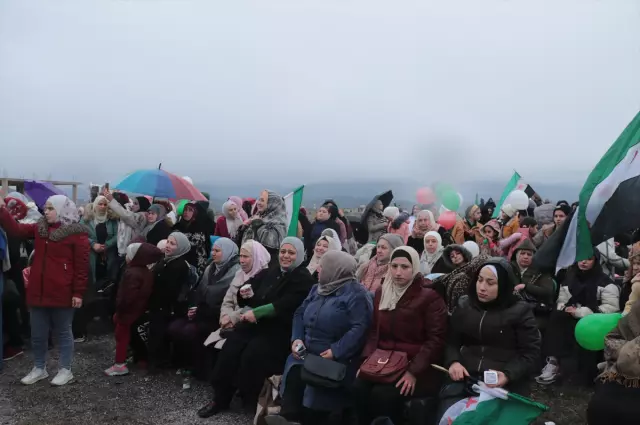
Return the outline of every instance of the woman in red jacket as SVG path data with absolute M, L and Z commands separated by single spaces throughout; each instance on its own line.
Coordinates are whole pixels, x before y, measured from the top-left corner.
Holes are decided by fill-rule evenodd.
M 400 378 L 393 382 L 383 383 L 360 374 L 354 385 L 355 403 L 359 424 L 368 425 L 377 417 L 387 416 L 396 424 L 402 423 L 403 403 L 410 397 L 437 395 L 441 382 L 439 373 L 429 366 L 433 363 L 440 364 L 444 353 L 448 316 L 445 301 L 433 290 L 422 286 L 423 278 L 419 271 L 420 267 L 419 256 L 413 248 L 401 245 L 392 252 L 389 271 L 382 286 L 376 290 L 374 301 L 374 316 L 367 343 L 363 352 L 363 357 L 368 357 L 378 350 L 387 350 L 406 353 L 409 365 Z
M 58 373 L 50 383 L 58 386 L 65 385 L 73 379 L 71 368 L 73 353 L 73 345 L 72 322 L 75 309 L 80 308 L 87 285 L 90 249 L 87 228 L 80 224 L 76 205 L 64 195 L 56 195 L 49 198 L 45 206 L 45 216 L 35 224 L 19 224 L 11 216 L 5 205 L 4 200 L 0 197 L 0 225 L 11 236 L 24 239 L 34 238 L 34 258 L 31 268 L 29 284 L 26 290 L 27 304 L 30 308 L 31 322 L 31 338 L 35 367 L 21 382 L 27 386 L 49 377 L 45 365 L 50 325 L 56 335 L 60 356 Z

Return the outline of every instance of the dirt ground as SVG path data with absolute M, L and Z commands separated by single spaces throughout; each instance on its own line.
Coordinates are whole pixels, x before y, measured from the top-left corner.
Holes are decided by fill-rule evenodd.
M 202 423 L 225 425 L 248 425 L 252 423 L 251 416 L 238 410 L 234 413 L 226 413 L 204 421 L 196 416 L 196 411 L 209 400 L 210 390 L 205 384 L 194 383 L 191 390 L 183 391 L 181 377 L 169 372 L 160 375 L 148 376 L 141 372 L 135 372 L 123 377 L 106 377 L 102 371 L 112 364 L 115 345 L 111 336 L 105 335 L 76 345 L 73 369 L 76 382 L 60 388 L 52 387 L 48 381 L 42 381 L 32 386 L 24 386 L 18 381 L 33 367 L 29 353 L 7 362 L 0 377 L 0 424 L 37 425 L 66 425 L 77 424 L 90 425 L 119 423 L 130 425 L 156 424 L 175 425 Z M 57 370 L 57 353 L 55 349 L 49 352 L 52 358 L 48 360 L 49 381 Z
M 46 380 L 29 387 L 21 385 L 18 381 L 33 367 L 29 353 L 7 362 L 0 377 L 0 424 L 37 425 L 69 425 L 73 424 L 92 425 L 120 423 L 130 425 L 154 424 L 173 425 L 191 424 L 248 425 L 252 423 L 252 416 L 238 409 L 206 420 L 199 419 L 196 414 L 197 409 L 207 402 L 210 394 L 209 387 L 201 383 L 194 383 L 191 390 L 183 391 L 181 377 L 169 372 L 151 377 L 136 371 L 126 377 L 108 378 L 101 372 L 111 364 L 115 347 L 111 335 L 103 335 L 77 345 L 73 370 L 76 380 L 73 384 L 60 388 L 52 387 Z M 586 425 L 585 414 L 590 394 L 590 390 L 570 385 L 545 387 L 535 386 L 532 396 L 535 400 L 550 406 L 551 410 L 543 418 L 559 425 Z M 55 349 L 50 351 L 51 357 L 47 365 L 52 378 L 56 371 L 57 353 Z

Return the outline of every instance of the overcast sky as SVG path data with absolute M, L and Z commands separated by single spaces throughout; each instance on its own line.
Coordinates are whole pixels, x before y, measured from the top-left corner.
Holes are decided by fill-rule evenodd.
M 167 170 L 201 181 L 237 182 L 252 181 L 305 183 L 355 178 L 404 178 L 416 180 L 507 180 L 515 167 L 529 181 L 582 180 L 640 108 L 640 2 L 636 0 L 411 0 L 234 1 L 128 0 L 4 0 L 0 2 L 0 167 L 2 175 L 94 181 L 115 181 L 134 169 L 155 167 L 161 161 Z

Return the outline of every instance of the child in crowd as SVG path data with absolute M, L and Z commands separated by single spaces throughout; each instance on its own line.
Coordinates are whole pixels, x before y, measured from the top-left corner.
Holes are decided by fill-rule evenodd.
M 126 248 L 126 261 L 127 265 L 118 289 L 116 304 L 116 312 L 114 316 L 116 348 L 115 364 L 104 371 L 107 376 L 121 376 L 129 373 L 126 363 L 127 351 L 131 338 L 131 326 L 147 310 L 147 305 L 153 286 L 153 275 L 149 267 L 163 258 L 163 252 L 153 245 L 146 243 L 133 243 Z

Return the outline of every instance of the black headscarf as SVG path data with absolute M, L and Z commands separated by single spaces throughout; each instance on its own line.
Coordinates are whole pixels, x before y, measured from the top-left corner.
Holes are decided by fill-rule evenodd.
M 141 197 L 135 197 L 138 202 L 139 208 L 139 212 L 147 212 L 151 205 L 150 201 L 145 197 L 143 196 L 139 196 Z
M 469 300 L 475 305 L 481 309 L 486 310 L 504 309 L 516 303 L 518 299 L 514 294 L 514 289 L 518 280 L 510 264 L 503 257 L 492 257 L 486 261 L 475 276 L 475 281 L 469 285 Z M 476 285 L 480 271 L 487 265 L 491 265 L 495 267 L 497 272 L 498 290 L 498 295 L 495 300 L 488 302 L 482 302 L 478 299 Z
M 602 270 L 598 256 L 593 256 L 594 264 L 591 269 L 584 271 L 580 269 L 576 263 L 570 268 L 564 283 L 568 288 L 571 294 L 571 298 L 567 301 L 566 306 L 585 306 L 589 308 L 594 312 L 598 312 L 598 288 L 606 286 L 611 282 Z

